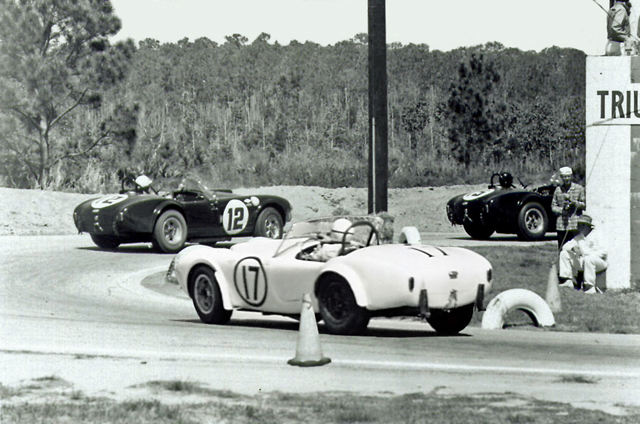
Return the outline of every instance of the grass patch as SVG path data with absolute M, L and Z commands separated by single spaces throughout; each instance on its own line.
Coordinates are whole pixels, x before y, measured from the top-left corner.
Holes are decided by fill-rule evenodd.
M 64 383 L 65 381 L 61 378 L 57 376 L 53 375 L 49 376 L 46 376 L 33 379 L 33 381 L 40 382 L 46 382 L 53 383 L 55 382 L 60 383 Z
M 20 394 L 20 389 L 11 388 L 6 386 L 1 383 L 0 384 L 0 400 L 4 399 L 8 399 L 15 396 L 19 396 Z
M 85 399 L 80 402 L 64 402 L 36 404 L 25 403 L 2 406 L 1 413 L 3 424 L 34 422 L 50 424 L 65 423 L 175 423 L 180 424 L 225 422 L 271 424 L 304 423 L 362 423 L 383 424 L 435 422 L 465 424 L 523 423 L 528 424 L 561 422 L 565 423 L 634 424 L 640 421 L 640 415 L 635 410 L 624 416 L 614 416 L 600 411 L 576 408 L 566 404 L 533 399 L 511 394 L 489 394 L 468 396 L 458 395 L 454 396 L 416 393 L 396 396 L 364 396 L 348 393 L 323 394 L 318 393 L 301 395 L 274 393 L 242 398 L 244 402 L 231 404 L 223 399 L 213 396 L 204 402 L 179 404 L 168 406 L 156 400 L 147 400 L 120 402 L 102 399 L 97 400 Z
M 184 408 L 164 405 L 157 400 L 146 400 L 118 403 L 103 399 L 99 400 L 83 399 L 82 402 L 63 402 L 59 401 L 47 403 L 31 403 L 27 402 L 13 405 L 4 405 L 1 410 L 2 424 L 21 423 L 40 423 L 44 424 L 67 423 L 137 423 L 141 424 L 150 423 L 162 423 L 191 424 L 196 422 L 188 417 Z
M 242 395 L 226 390 L 215 390 L 204 387 L 201 383 L 179 380 L 165 380 L 161 381 L 153 381 L 132 387 L 146 387 L 158 392 L 163 391 L 173 392 L 186 395 L 192 394 L 199 395 L 205 395 L 225 399 L 233 399 L 242 398 Z
M 562 375 L 558 381 L 560 383 L 567 383 L 590 384 L 597 384 L 600 379 L 593 377 L 589 377 L 581 375 Z
M 623 334 L 640 334 L 640 291 L 636 287 L 627 290 L 609 291 L 595 296 L 571 289 L 559 288 L 562 307 L 562 311 L 554 314 L 556 322 L 555 331 L 612 333 Z M 550 268 L 557 255 L 556 245 L 546 244 L 542 245 L 517 247 L 511 246 L 485 246 L 468 248 L 486 257 L 492 263 L 494 279 L 492 292 L 485 298 L 485 305 L 498 294 L 508 289 L 521 288 L 530 290 L 545 298 Z M 507 321 L 509 326 L 526 326 L 527 318 L 522 315 L 515 314 L 512 318 L 513 322 Z M 474 314 L 474 322 L 479 325 L 483 314 Z

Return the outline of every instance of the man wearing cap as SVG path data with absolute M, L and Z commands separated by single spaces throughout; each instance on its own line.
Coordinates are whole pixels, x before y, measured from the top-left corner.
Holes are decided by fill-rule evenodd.
M 551 206 L 553 213 L 557 215 L 556 226 L 558 242 L 558 249 L 561 250 L 563 245 L 574 237 L 577 233 L 577 220 L 586 207 L 586 199 L 584 187 L 574 182 L 572 169 L 568 167 L 562 167 L 559 171 L 562 180 L 562 184 L 555 189 Z
M 586 293 L 595 293 L 600 290 L 596 287 L 596 273 L 606 270 L 608 266 L 606 251 L 600 248 L 593 234 L 593 229 L 592 218 L 585 214 L 578 218 L 577 222 L 578 228 L 578 234 L 564 245 L 560 254 L 559 265 L 559 277 L 561 286 L 580 288 L 576 278 L 579 271 L 583 271 L 584 273 L 582 288 Z
M 629 0 L 613 0 L 609 3 L 612 3 L 607 15 L 607 32 L 608 40 L 605 53 L 606 56 L 619 56 L 622 54 L 621 50 L 622 44 L 630 45 L 634 42 L 631 37 L 629 16 L 631 7 Z

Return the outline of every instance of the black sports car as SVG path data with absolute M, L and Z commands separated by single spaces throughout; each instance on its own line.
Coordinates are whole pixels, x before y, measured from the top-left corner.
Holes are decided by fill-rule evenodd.
M 283 237 L 283 225 L 291 219 L 291 205 L 285 198 L 268 195 L 238 195 L 229 190 L 210 190 L 195 177 L 188 177 L 182 180 L 177 189 L 163 192 L 152 187 L 152 181 L 144 175 L 136 178 L 124 178 L 121 193 L 86 201 L 76 207 L 73 214 L 75 224 L 80 232 L 88 232 L 96 245 L 103 248 L 114 249 L 125 243 L 150 242 L 160 251 L 170 253 L 180 251 L 186 242 L 214 243 L 218 241 L 229 240 L 233 237 L 260 236 L 278 239 Z
M 550 184 L 533 189 L 527 189 L 525 185 L 521 183 L 522 188 L 516 188 L 513 184 L 513 177 L 508 173 L 501 173 L 492 175 L 488 189 L 460 195 L 453 198 L 447 203 L 447 213 L 449 221 L 453 224 L 463 225 L 467 233 L 474 239 L 485 239 L 490 237 L 494 232 L 506 234 L 517 234 L 520 239 L 527 240 L 539 240 L 543 238 L 548 230 L 554 231 L 555 227 L 556 217 L 551 209 L 551 203 L 556 185 Z M 495 176 L 499 181 L 499 187 L 494 186 Z

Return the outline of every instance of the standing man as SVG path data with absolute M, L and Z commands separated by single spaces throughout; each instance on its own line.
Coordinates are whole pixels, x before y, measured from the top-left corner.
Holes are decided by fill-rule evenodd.
M 559 171 L 562 180 L 562 184 L 555 189 L 551 205 L 553 213 L 557 216 L 556 225 L 558 244 L 558 249 L 561 250 L 564 244 L 573 238 L 577 233 L 577 220 L 586 207 L 586 200 L 584 187 L 574 182 L 572 169 L 568 167 L 562 167 Z
M 593 229 L 592 218 L 585 214 L 578 218 L 577 222 L 578 226 L 578 234 L 571 240 L 564 245 L 560 254 L 559 265 L 559 277 L 561 285 L 580 289 L 579 283 L 575 280 L 579 270 L 584 272 L 582 288 L 586 293 L 596 293 L 600 290 L 596 285 L 596 273 L 606 270 L 608 266 L 606 251 L 600 248 L 593 234 Z
M 630 31 L 630 23 L 629 19 L 631 4 L 628 0 L 611 0 L 613 3 L 608 13 L 607 22 L 607 29 L 608 43 L 607 41 L 605 56 L 618 56 L 622 55 L 622 44 L 629 45 L 633 42 Z

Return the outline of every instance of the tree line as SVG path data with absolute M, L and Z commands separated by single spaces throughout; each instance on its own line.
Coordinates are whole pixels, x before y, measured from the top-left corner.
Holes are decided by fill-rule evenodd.
M 265 32 L 252 41 L 239 34 L 229 35 L 221 45 L 205 38 L 166 43 L 151 39 L 110 43 L 121 25 L 108 0 L 0 0 L 4 12 L 0 17 L 0 184 L 5 186 L 90 191 L 112 191 L 123 176 L 143 173 L 153 178 L 168 178 L 195 171 L 216 186 L 296 185 L 343 186 L 366 186 L 368 145 L 367 34 L 361 34 L 330 46 L 292 41 L 287 46 L 272 41 Z M 557 167 L 567 165 L 584 174 L 584 116 L 585 54 L 578 50 L 552 47 L 539 52 L 523 51 L 492 43 L 444 52 L 430 49 L 427 44 L 388 45 L 389 187 L 403 187 L 485 182 L 493 172 L 509 171 L 529 181 L 542 181 Z

